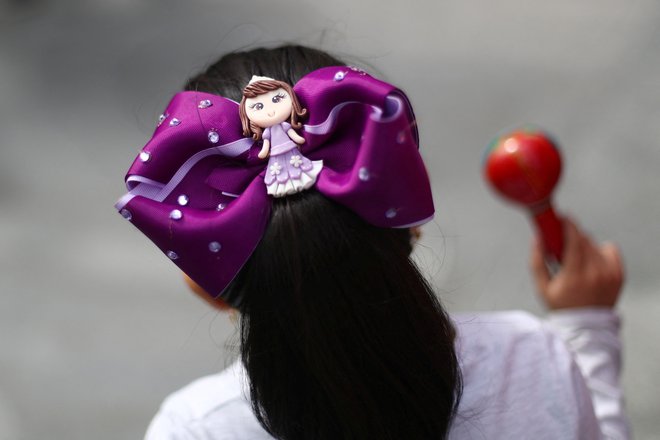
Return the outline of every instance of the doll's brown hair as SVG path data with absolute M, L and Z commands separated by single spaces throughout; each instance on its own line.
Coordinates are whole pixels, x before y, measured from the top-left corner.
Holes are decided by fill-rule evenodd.
M 302 125 L 299 119 L 307 114 L 307 109 L 302 107 L 295 93 L 290 85 L 284 82 L 275 80 L 261 80 L 250 84 L 243 89 L 243 97 L 240 103 L 239 112 L 242 124 L 243 132 L 244 136 L 250 136 L 255 140 L 261 140 L 263 129 L 250 121 L 246 113 L 245 107 L 247 98 L 255 98 L 260 95 L 281 88 L 285 90 L 291 99 L 292 106 L 292 110 L 290 118 L 290 123 L 293 128 L 299 129 Z

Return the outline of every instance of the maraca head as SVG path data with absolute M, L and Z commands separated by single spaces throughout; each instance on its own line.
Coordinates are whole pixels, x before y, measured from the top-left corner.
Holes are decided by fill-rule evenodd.
M 495 139 L 491 142 L 486 152 L 484 164 L 484 173 L 486 178 L 498 192 L 508 199 L 527 206 L 535 205 L 545 201 L 549 198 L 559 178 L 561 171 L 561 159 L 558 149 L 548 136 L 541 131 L 528 129 L 519 129 Z

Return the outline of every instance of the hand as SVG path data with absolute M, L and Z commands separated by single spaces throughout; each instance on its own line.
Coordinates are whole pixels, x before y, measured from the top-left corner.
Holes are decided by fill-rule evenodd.
M 292 128 L 290 128 L 287 132 L 287 134 L 296 144 L 301 145 L 305 143 L 305 139 L 301 136 Z
M 259 159 L 265 159 L 268 157 L 269 153 L 270 143 L 269 139 L 263 139 L 263 143 L 262 148 L 258 154 Z
M 590 237 L 579 229 L 571 220 L 564 219 L 564 235 L 565 245 L 562 266 L 555 276 L 551 275 L 544 261 L 542 246 L 538 237 L 533 245 L 530 259 L 531 267 L 537 289 L 549 309 L 560 309 L 599 306 L 604 307 L 613 307 L 617 301 L 624 281 L 624 269 L 618 248 L 613 243 L 594 244 Z

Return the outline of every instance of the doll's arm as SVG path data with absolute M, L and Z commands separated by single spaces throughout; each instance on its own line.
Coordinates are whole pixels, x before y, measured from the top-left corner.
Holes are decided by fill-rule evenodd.
M 290 128 L 287 132 L 288 136 L 296 143 L 300 145 L 302 145 L 305 141 L 305 139 L 301 136 L 292 128 Z
M 259 159 L 264 159 L 268 157 L 270 147 L 270 143 L 269 139 L 263 139 L 263 144 L 262 148 L 258 154 Z

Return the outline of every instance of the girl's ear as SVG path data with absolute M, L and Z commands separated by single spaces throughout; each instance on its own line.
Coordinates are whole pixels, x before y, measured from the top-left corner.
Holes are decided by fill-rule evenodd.
M 411 237 L 410 242 L 411 246 L 414 246 L 420 239 L 422 235 L 421 227 L 417 226 L 410 228 L 410 235 Z
M 188 274 L 183 273 L 184 280 L 192 292 L 202 299 L 214 308 L 221 311 L 232 311 L 233 309 L 223 300 L 219 298 L 214 298 L 209 294 L 200 286 L 187 275 Z

